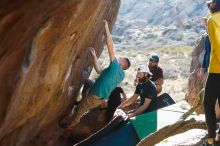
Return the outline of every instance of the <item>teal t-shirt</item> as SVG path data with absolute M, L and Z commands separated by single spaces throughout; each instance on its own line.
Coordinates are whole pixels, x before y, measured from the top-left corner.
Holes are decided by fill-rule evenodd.
M 110 94 L 124 78 L 125 76 L 124 72 L 119 64 L 117 59 L 114 59 L 106 69 L 104 69 L 98 78 L 95 82 L 93 86 L 91 88 L 89 92 L 89 93 L 97 96 L 101 98 L 99 99 L 109 99 L 107 98 L 111 95 Z

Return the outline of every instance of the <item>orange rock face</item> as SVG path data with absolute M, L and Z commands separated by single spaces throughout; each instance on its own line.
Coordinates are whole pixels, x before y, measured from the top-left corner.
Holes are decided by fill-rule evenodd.
M 18 0 L 14 1 L 10 0 L 2 0 L 0 3 L 0 146 L 6 146 L 47 145 L 54 145 L 59 134 L 57 124 L 61 116 L 69 111 L 84 80 L 89 76 L 91 69 L 91 61 L 89 56 L 88 47 L 95 47 L 99 57 L 103 47 L 103 19 L 107 19 L 111 28 L 117 16 L 120 3 L 120 0 L 44 0 Z
M 198 96 L 199 93 L 204 86 L 204 81 L 201 79 L 200 74 L 200 70 L 202 66 L 202 64 L 204 53 L 204 41 L 205 39 L 203 35 L 198 41 L 196 46 L 192 53 L 191 52 L 192 57 L 190 69 L 191 74 L 190 75 L 188 85 L 188 89 L 187 98 L 188 102 L 191 106 L 193 105 L 195 100 Z M 198 107 L 196 112 L 200 113 L 204 113 L 203 105 L 201 104 L 202 105 Z
M 196 98 L 197 97 L 198 97 L 200 91 L 205 87 L 205 82 L 207 77 L 207 73 L 204 77 L 205 78 L 201 78 L 200 69 L 201 69 L 204 56 L 204 44 L 205 38 L 203 35 L 198 41 L 196 46 L 191 55 L 192 55 L 192 59 L 190 69 L 191 74 L 189 78 L 188 87 L 188 92 L 186 96 L 189 104 L 192 106 Z M 203 103 L 201 103 L 201 105 L 197 108 L 196 112 L 201 114 L 204 113 Z M 220 118 L 220 110 L 217 102 L 216 105 L 216 114 L 217 118 Z M 201 96 L 203 99 L 204 94 L 202 94 Z

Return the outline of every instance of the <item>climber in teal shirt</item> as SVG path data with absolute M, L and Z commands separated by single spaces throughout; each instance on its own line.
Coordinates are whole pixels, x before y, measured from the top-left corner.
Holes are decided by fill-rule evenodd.
M 64 119 L 65 120 L 61 121 L 60 126 L 61 128 L 65 128 L 72 129 L 76 124 L 80 122 L 80 119 L 84 113 L 88 112 L 91 109 L 97 107 L 103 103 L 103 100 L 107 100 L 111 93 L 123 79 L 124 79 L 125 75 L 123 70 L 127 70 L 130 66 L 130 62 L 128 58 L 122 57 L 118 59 L 116 59 L 114 52 L 114 48 L 113 43 L 109 29 L 108 24 L 106 20 L 104 20 L 104 33 L 107 45 L 109 55 L 110 59 L 110 65 L 105 69 L 101 72 L 98 63 L 96 55 L 94 48 L 90 48 L 90 53 L 92 57 L 93 65 L 97 73 L 100 73 L 100 75 L 93 85 L 92 86 L 88 93 L 83 97 L 82 95 L 82 100 L 76 108 L 73 115 Z
M 99 77 L 96 81 L 95 83 L 90 90 L 89 93 L 97 96 L 101 98 L 102 99 L 108 99 L 108 98 L 115 87 L 123 80 L 125 76 L 124 72 L 119 63 L 117 59 L 116 58 L 110 63 L 109 67 L 102 71 L 102 72 Z

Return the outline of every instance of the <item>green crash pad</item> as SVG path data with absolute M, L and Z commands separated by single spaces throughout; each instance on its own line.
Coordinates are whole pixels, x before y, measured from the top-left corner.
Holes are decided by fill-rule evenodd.
M 166 126 L 174 123 L 178 120 L 180 119 L 180 118 L 183 114 L 184 113 L 190 109 L 190 108 L 189 104 L 185 101 L 183 101 L 178 103 L 177 103 L 161 109 L 135 117 L 136 118 L 131 119 L 132 123 L 133 126 L 139 138 L 142 139 L 144 138 L 148 135 Z M 196 116 L 194 113 L 193 115 L 189 117 Z

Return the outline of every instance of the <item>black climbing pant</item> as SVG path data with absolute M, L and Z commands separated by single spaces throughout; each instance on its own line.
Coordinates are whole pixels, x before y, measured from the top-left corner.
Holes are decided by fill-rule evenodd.
M 216 134 L 216 119 L 215 106 L 217 98 L 218 100 L 218 105 L 220 102 L 220 73 L 210 73 L 208 76 L 206 83 L 205 90 L 204 103 L 203 101 L 204 106 L 206 122 L 208 130 L 208 137 L 211 138 L 215 138 Z M 219 133 L 220 135 L 220 130 Z

